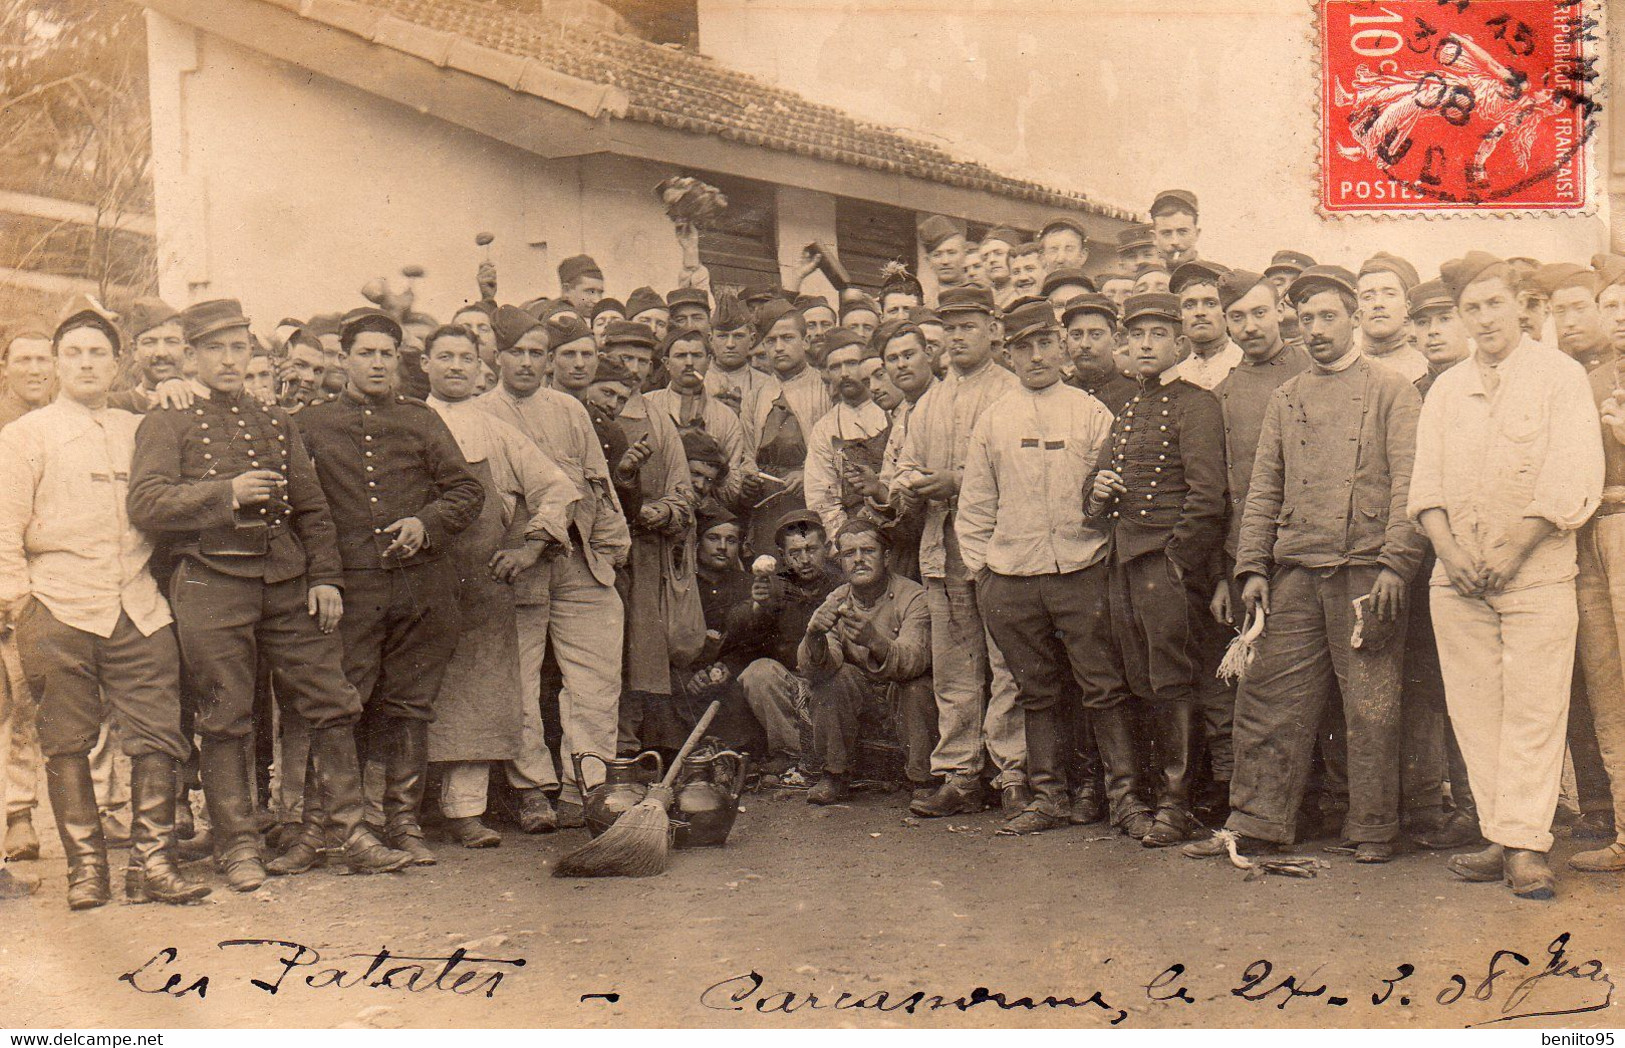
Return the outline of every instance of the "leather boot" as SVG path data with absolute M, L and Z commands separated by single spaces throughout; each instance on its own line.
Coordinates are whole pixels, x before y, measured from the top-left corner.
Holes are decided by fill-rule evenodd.
M 1068 767 L 1068 777 L 1072 787 L 1072 800 L 1067 820 L 1074 825 L 1088 825 L 1105 819 L 1106 809 L 1102 778 L 1101 760 L 1091 724 L 1092 711 L 1082 710 L 1072 719 L 1073 735 L 1070 748 L 1073 758 Z
M 261 857 L 259 838 L 254 826 L 252 803 L 249 792 L 247 750 L 241 739 L 204 737 L 200 749 L 200 771 L 216 845 L 217 861 L 231 888 L 240 892 L 255 891 L 262 885 L 267 876 Z
M 32 810 L 28 809 L 9 816 L 7 820 L 4 842 L 5 858 L 10 861 L 31 861 L 39 859 L 40 843 L 32 822 Z
M 302 838 L 301 843 L 308 844 L 319 852 L 325 833 L 325 822 L 329 819 L 343 841 L 345 861 L 353 874 L 393 873 L 413 863 L 415 857 L 407 851 L 389 848 L 379 841 L 366 821 L 361 774 L 353 731 L 349 726 L 341 725 L 312 730 L 310 738 L 311 769 L 306 782 L 307 812 L 312 794 L 320 798 L 313 836 Z M 326 819 L 320 814 L 325 807 Z
M 267 872 L 273 876 L 294 876 L 325 865 L 325 838 L 327 823 L 324 792 L 316 766 L 316 749 L 313 741 L 307 756 L 307 765 L 301 802 L 301 820 L 297 833 L 280 854 L 266 864 Z
M 105 905 L 111 897 L 106 846 L 95 796 L 88 754 L 48 757 L 46 764 L 48 794 L 68 864 L 68 903 L 71 910 L 84 910 Z
M 386 775 L 384 799 L 385 828 L 384 839 L 389 847 L 410 853 L 414 865 L 433 866 L 437 861 L 424 842 L 424 834 L 419 821 L 427 773 L 427 721 L 391 717 L 385 730 L 387 734 L 384 757 Z
M 208 897 L 210 887 L 187 879 L 176 866 L 172 849 L 175 825 L 177 761 L 165 753 L 145 753 L 132 757 L 130 779 L 132 814 L 132 842 L 125 883 L 125 897 L 133 903 L 158 902 L 172 904 L 186 904 Z
M 1100 757 L 1111 824 L 1121 830 L 1137 816 L 1148 816 L 1150 811 L 1142 795 L 1138 774 L 1139 758 L 1137 750 L 1133 709 L 1127 701 L 1107 709 L 1091 709 L 1090 719 Z
M 1555 897 L 1555 878 L 1547 864 L 1545 853 L 1526 849 L 1506 848 L 1504 860 L 1504 877 L 1513 894 L 1521 898 L 1533 900 L 1549 900 Z
M 1029 787 L 1033 796 L 1022 810 L 1035 810 L 1059 820 L 1065 820 L 1068 812 L 1069 798 L 1063 762 L 1063 739 L 1060 709 L 1057 705 L 1042 709 L 1023 709 L 1023 713 Z
M 1196 734 L 1196 710 L 1193 702 L 1167 702 L 1157 704 L 1152 720 L 1158 775 L 1155 823 L 1150 832 L 1140 839 L 1145 847 L 1165 847 L 1198 838 L 1202 827 L 1191 813 L 1189 805 L 1189 783 L 1195 760 Z

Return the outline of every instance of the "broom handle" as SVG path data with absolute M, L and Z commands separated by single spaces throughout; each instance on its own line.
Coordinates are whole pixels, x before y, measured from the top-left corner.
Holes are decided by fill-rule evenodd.
M 672 762 L 660 785 L 667 788 L 671 787 L 684 762 L 698 743 L 720 708 L 721 699 L 717 699 L 710 704 Z

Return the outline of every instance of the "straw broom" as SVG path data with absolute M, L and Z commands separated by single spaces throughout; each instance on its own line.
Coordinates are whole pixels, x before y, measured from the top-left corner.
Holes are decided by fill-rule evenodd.
M 582 847 L 562 858 L 552 874 L 556 877 L 654 876 L 664 872 L 667 865 L 670 840 L 669 810 L 673 802 L 673 784 L 682 766 L 709 726 L 722 704 L 719 698 L 710 704 L 683 745 L 661 782 L 651 788 L 644 799 L 621 815 L 608 830 Z

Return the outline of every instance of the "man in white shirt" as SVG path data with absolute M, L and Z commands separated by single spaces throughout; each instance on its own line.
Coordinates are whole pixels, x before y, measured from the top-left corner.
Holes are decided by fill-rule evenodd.
M 1560 352 L 1532 342 L 1520 329 L 1520 308 L 1510 269 L 1502 260 L 1477 250 L 1440 268 L 1475 345 L 1475 356 L 1440 375 L 1425 400 L 1418 429 L 1416 463 L 1409 495 L 1409 514 L 1418 521 L 1437 552 L 1431 607 L 1452 724 L 1469 770 L 1487 850 L 1450 858 L 1450 871 L 1471 882 L 1504 880 L 1520 898 L 1550 899 L 1556 888 L 1546 860 L 1564 760 L 1565 731 L 1578 623 L 1576 532 L 1598 508 L 1603 486 L 1604 464 L 1599 417 L 1582 366 Z
M 1164 374 L 1164 383 L 1182 378 L 1203 389 L 1212 390 L 1220 384 L 1243 359 L 1243 351 L 1229 337 L 1219 286 L 1221 279 L 1230 272 L 1227 267 L 1202 260 L 1191 260 L 1181 264 L 1170 274 L 1169 289 L 1179 300 L 1183 335 L 1191 352 L 1174 368 Z
M 53 403 L 19 419 L 0 432 L 0 612 L 15 629 L 20 663 L 40 703 L 39 738 L 46 761 L 49 796 L 68 863 L 68 904 L 73 911 L 98 907 L 110 900 L 109 866 L 88 759 L 102 725 L 104 696 L 116 712 L 131 765 L 133 820 L 126 893 L 131 902 L 193 903 L 210 890 L 183 877 L 172 859 L 177 769 L 189 750 L 180 730 L 179 659 L 169 608 L 147 568 L 152 546 L 130 522 L 125 505 L 138 416 L 106 406 L 119 363 L 120 336 L 110 319 L 90 308 L 66 317 L 52 337 L 61 392 Z
M 890 422 L 885 412 L 872 401 L 865 371 L 872 368 L 879 355 L 858 332 L 841 326 L 826 334 L 824 370 L 836 397 L 833 406 L 814 425 L 809 436 L 804 482 L 808 508 L 819 514 L 828 535 L 835 536 L 852 512 L 862 506 L 864 495 L 848 480 L 857 471 L 866 470 L 877 477 L 882 466 Z
M 1116 808 L 1130 804 L 1135 766 L 1128 692 L 1110 633 L 1105 534 L 1083 517 L 1084 486 L 1110 434 L 1113 415 L 1099 400 L 1062 382 L 1062 332 L 1048 303 L 1035 300 L 1006 314 L 1006 344 L 1021 387 L 995 402 L 976 424 L 966 458 L 955 526 L 965 567 L 978 579 L 977 596 L 982 615 L 1015 680 L 1025 739 L 1025 761 L 1032 799 L 1006 822 L 1006 829 L 1019 833 L 1036 833 L 1066 825 L 1069 800 L 1064 755 L 1068 733 L 1063 726 L 1079 719 L 1068 706 L 1074 697 L 1091 709 Z
M 1414 345 L 1408 307 L 1408 293 L 1420 283 L 1418 273 L 1407 260 L 1384 252 L 1377 252 L 1362 265 L 1357 276 L 1360 335 L 1360 347 L 1367 356 L 1400 373 L 1410 382 L 1415 383 L 1427 373 L 1427 359 Z

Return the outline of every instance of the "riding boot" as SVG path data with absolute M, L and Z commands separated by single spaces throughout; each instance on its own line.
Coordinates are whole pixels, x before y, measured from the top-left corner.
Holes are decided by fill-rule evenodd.
M 1141 841 L 1146 847 L 1162 847 L 1193 839 L 1201 830 L 1200 824 L 1191 813 L 1189 805 L 1190 781 L 1195 762 L 1197 738 L 1195 703 L 1175 701 L 1158 703 L 1153 713 L 1152 723 L 1157 769 L 1155 826 Z
M 1091 723 L 1092 711 L 1081 708 L 1072 717 L 1068 751 L 1072 759 L 1066 763 L 1072 791 L 1072 806 L 1068 820 L 1074 824 L 1084 825 L 1100 821 L 1105 815 L 1105 798 L 1102 777 L 1102 762 Z
M 1028 783 L 1034 797 L 1026 806 L 1027 810 L 1038 810 L 1049 816 L 1062 820 L 1066 818 L 1069 802 L 1063 758 L 1062 729 L 1059 706 L 1053 705 L 1043 709 L 1024 709 L 1020 711 L 1024 719 L 1027 756 Z
M 131 758 L 132 842 L 125 883 L 126 898 L 133 903 L 157 902 L 175 904 L 194 902 L 210 895 L 210 887 L 187 879 L 176 866 L 174 857 L 177 762 L 168 754 L 156 752 L 137 755 Z
M 68 865 L 68 902 L 71 910 L 82 910 L 102 906 L 110 900 L 109 868 L 105 842 L 94 791 L 88 754 L 49 757 L 46 762 L 48 793 Z
M 306 811 L 308 816 L 314 796 L 317 810 L 314 835 L 309 820 L 298 847 L 307 845 L 319 853 L 329 820 L 343 841 L 345 860 L 352 873 L 363 874 L 394 872 L 414 863 L 414 856 L 408 852 L 389 848 L 380 842 L 364 819 L 365 806 L 360 768 L 352 728 L 341 725 L 312 730 L 310 737 L 310 768 L 306 780 Z
M 419 821 L 427 774 L 427 721 L 404 718 L 390 718 L 385 728 L 384 762 L 386 775 L 384 801 L 385 827 L 384 840 L 392 848 L 410 853 L 415 865 L 435 865 L 436 859 L 424 842 L 424 834 Z
M 1102 769 L 1112 825 L 1121 828 L 1133 815 L 1150 813 L 1143 796 L 1138 775 L 1139 757 L 1137 750 L 1133 709 L 1129 703 L 1122 702 L 1109 708 L 1090 710 L 1090 719 Z
M 203 737 L 200 755 L 200 771 L 216 845 L 217 862 L 233 890 L 247 892 L 258 889 L 267 876 L 261 857 L 259 837 L 254 825 L 248 773 L 248 750 L 242 739 Z
M 294 876 L 321 866 L 325 863 L 324 845 L 327 823 L 324 790 L 316 768 L 316 748 L 313 742 L 307 755 L 303 794 L 301 798 L 301 821 L 297 834 L 289 845 L 265 866 L 271 876 Z

